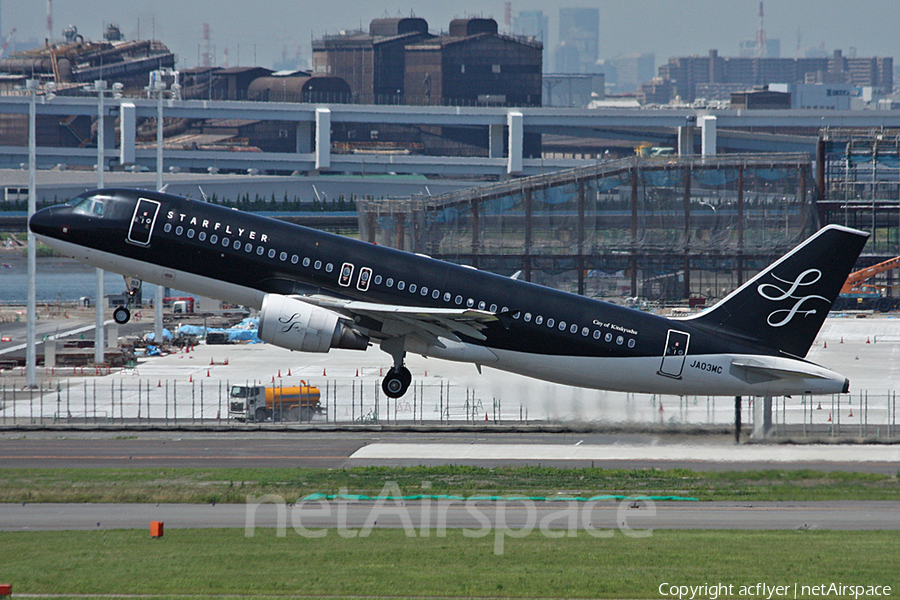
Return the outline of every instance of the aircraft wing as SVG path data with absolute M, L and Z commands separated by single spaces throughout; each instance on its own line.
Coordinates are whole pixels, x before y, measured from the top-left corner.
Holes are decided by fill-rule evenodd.
M 421 338 L 429 344 L 444 347 L 438 338 L 444 338 L 457 342 L 461 341 L 459 334 L 485 342 L 486 338 L 482 332 L 486 323 L 499 320 L 498 316 L 491 312 L 473 309 L 453 309 L 420 307 L 374 303 L 343 299 L 322 295 L 292 296 L 298 300 L 337 312 L 350 317 L 363 317 L 376 320 L 382 324 L 380 332 L 372 332 L 373 337 L 387 338 L 413 334 Z

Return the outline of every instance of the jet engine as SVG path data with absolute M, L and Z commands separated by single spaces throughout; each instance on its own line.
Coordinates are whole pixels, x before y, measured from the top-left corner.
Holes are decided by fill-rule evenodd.
M 260 314 L 258 335 L 261 340 L 287 349 L 308 352 L 327 352 L 333 348 L 355 349 L 364 350 L 368 347 L 369 338 L 347 326 L 337 313 L 287 296 L 275 294 L 267 294 L 264 298 Z

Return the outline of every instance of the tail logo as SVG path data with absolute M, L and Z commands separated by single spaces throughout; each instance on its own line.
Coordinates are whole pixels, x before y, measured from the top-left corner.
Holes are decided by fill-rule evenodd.
M 816 309 L 801 309 L 806 302 L 813 300 L 822 300 L 827 304 L 831 304 L 828 299 L 819 295 L 801 295 L 803 291 L 799 288 L 815 285 L 822 278 L 822 272 L 817 269 L 808 269 L 801 273 L 792 281 L 781 278 L 773 274 L 772 276 L 788 288 L 784 289 L 778 285 L 770 283 L 760 284 L 757 289 L 761 297 L 774 302 L 779 302 L 790 299 L 795 301 L 792 307 L 775 310 L 768 315 L 767 322 L 771 327 L 781 327 L 787 325 L 797 315 L 807 316 L 817 313 Z

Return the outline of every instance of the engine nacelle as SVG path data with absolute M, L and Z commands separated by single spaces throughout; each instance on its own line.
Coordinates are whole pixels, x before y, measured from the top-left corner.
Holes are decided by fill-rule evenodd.
M 275 294 L 267 294 L 264 298 L 260 314 L 258 335 L 261 340 L 288 349 L 307 352 L 327 352 L 332 348 L 358 349 L 364 350 L 368 347 L 369 338 L 355 331 L 343 323 L 340 316 L 335 312 L 286 296 Z

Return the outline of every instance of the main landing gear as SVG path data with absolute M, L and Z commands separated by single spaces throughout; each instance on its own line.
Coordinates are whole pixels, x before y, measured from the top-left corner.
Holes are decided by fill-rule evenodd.
M 383 380 L 382 385 L 382 389 L 385 395 L 390 398 L 395 399 L 402 397 L 407 391 L 412 381 L 412 376 L 409 370 L 404 366 L 405 352 L 405 341 L 401 338 L 391 338 L 381 342 L 381 349 L 392 356 L 394 364 Z
M 113 318 L 116 323 L 121 325 L 129 322 L 131 317 L 130 307 L 134 305 L 135 297 L 142 287 L 142 281 L 136 278 L 126 276 L 125 279 L 128 290 L 126 305 L 117 307 L 113 312 Z
M 407 391 L 411 383 L 412 379 L 410 371 L 404 366 L 392 367 L 383 380 L 382 385 L 382 389 L 386 396 L 394 399 L 402 397 Z

